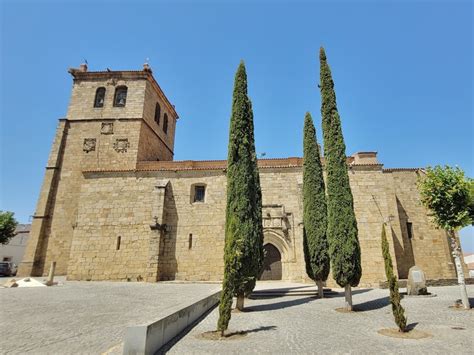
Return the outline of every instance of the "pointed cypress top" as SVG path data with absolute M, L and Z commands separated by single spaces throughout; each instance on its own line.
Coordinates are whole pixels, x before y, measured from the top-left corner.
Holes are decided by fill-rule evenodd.
M 246 69 L 245 65 L 244 60 L 241 60 L 238 67 L 237 72 L 237 76 L 240 73 L 242 73 L 246 75 Z
M 241 60 L 235 75 L 234 88 L 234 100 L 236 99 L 239 92 L 245 95 L 247 95 L 247 76 L 246 71 L 245 64 L 243 60 Z
M 320 60 L 325 61 L 326 61 L 326 56 L 324 48 L 321 45 L 320 49 L 320 53 L 319 54 Z

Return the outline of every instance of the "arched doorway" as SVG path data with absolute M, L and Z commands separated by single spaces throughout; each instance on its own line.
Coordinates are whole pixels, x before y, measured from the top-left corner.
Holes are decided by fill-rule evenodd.
M 282 270 L 281 255 L 278 249 L 273 245 L 274 244 L 269 243 L 264 245 L 264 249 L 265 255 L 264 262 L 263 271 L 260 277 L 260 280 L 282 280 Z

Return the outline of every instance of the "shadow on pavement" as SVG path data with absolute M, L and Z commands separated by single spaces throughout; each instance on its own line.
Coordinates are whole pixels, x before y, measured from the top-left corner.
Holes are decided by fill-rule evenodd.
M 354 310 L 359 312 L 368 311 L 384 308 L 390 304 L 390 300 L 388 296 L 380 298 L 371 300 L 366 302 L 360 303 L 354 303 L 354 307 L 353 305 Z
M 261 326 L 261 327 L 248 330 L 237 331 L 229 333 L 225 336 L 229 336 L 241 334 L 246 334 L 259 332 L 264 331 L 274 330 L 278 327 L 271 325 L 273 326 Z
M 345 296 L 344 292 L 340 292 L 332 291 L 333 292 L 329 293 L 329 296 L 325 296 L 325 297 L 329 298 L 344 297 L 346 297 Z M 352 290 L 352 295 L 355 295 L 365 293 L 373 290 L 369 288 L 365 289 L 358 289 Z M 326 293 L 324 294 L 326 295 Z
M 274 310 L 296 306 L 310 302 L 315 300 L 318 298 L 310 297 L 304 297 L 306 298 L 301 298 L 285 301 L 267 304 L 258 305 L 246 307 L 244 308 L 243 312 L 266 311 Z
M 415 329 L 415 328 L 418 324 L 418 322 L 413 322 L 415 323 L 408 324 L 406 327 L 406 331 L 410 331 L 414 329 Z

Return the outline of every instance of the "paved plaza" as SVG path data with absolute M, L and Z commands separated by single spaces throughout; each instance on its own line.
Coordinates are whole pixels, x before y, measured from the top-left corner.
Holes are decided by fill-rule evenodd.
M 392 353 L 415 354 L 472 354 L 474 349 L 474 311 L 462 311 L 448 308 L 459 296 L 459 289 L 456 285 L 447 287 L 430 287 L 428 291 L 435 293 L 438 297 L 426 298 L 405 297 L 402 301 L 409 323 L 417 329 L 433 334 L 431 338 L 416 340 L 390 338 L 377 333 L 378 329 L 395 327 L 388 296 L 389 291 L 380 289 L 363 289 L 355 290 L 353 298 L 355 307 L 361 311 L 350 314 L 334 311 L 344 303 L 343 292 L 323 300 L 302 296 L 245 300 L 248 312 L 232 313 L 229 332 L 248 331 L 246 336 L 224 341 L 206 340 L 199 336 L 204 332 L 215 330 L 218 314 L 217 308 L 212 312 L 199 324 L 172 346 L 168 346 L 167 352 L 173 354 L 246 354 L 250 353 L 267 354 L 369 354 Z M 468 286 L 468 292 L 473 303 L 474 286 Z M 302 292 L 305 288 L 300 285 L 298 289 Z
M 169 312 L 179 309 L 208 295 L 221 286 L 217 284 L 187 284 L 127 282 L 64 282 L 61 286 L 30 288 L 0 288 L 0 354 L 85 354 L 120 353 L 126 327 L 152 321 Z M 0 283 L 6 282 L 5 277 Z
M 459 296 L 459 287 L 430 287 L 429 291 L 438 296 L 430 298 L 405 297 L 402 302 L 408 317 L 408 323 L 417 329 L 433 334 L 432 338 L 418 340 L 394 339 L 377 334 L 377 329 L 394 327 L 388 296 L 388 290 L 373 289 L 354 289 L 354 305 L 360 311 L 350 314 L 340 313 L 334 310 L 342 306 L 344 301 L 342 290 L 323 300 L 315 298 L 307 291 L 314 291 L 314 287 L 303 284 L 293 284 L 273 282 L 259 282 L 257 290 L 274 289 L 292 290 L 292 296 L 268 297 L 246 300 L 247 312 L 233 313 L 229 332 L 246 331 L 246 335 L 232 340 L 220 341 L 204 340 L 200 336 L 203 332 L 215 330 L 217 318 L 217 307 L 198 324 L 166 347 L 165 352 L 173 354 L 210 354 L 265 353 L 269 354 L 410 353 L 464 354 L 471 353 L 474 346 L 474 311 L 462 311 L 448 308 Z M 1 321 L 0 353 L 5 354 L 122 354 L 125 327 L 155 320 L 165 313 L 178 309 L 209 294 L 221 286 L 217 284 L 95 282 L 65 282 L 58 287 L 0 289 Z M 473 302 L 474 286 L 468 286 L 468 292 Z

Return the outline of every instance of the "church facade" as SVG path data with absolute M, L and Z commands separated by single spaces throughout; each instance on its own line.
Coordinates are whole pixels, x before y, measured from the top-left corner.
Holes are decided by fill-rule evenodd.
M 178 115 L 153 76 L 151 69 L 145 64 L 142 71 L 89 72 L 86 65 L 70 70 L 74 82 L 67 117 L 60 119 L 47 165 L 25 255 L 18 274 L 38 276 L 47 274 L 52 261 L 56 262 L 56 274 L 67 275 L 68 280 L 119 280 L 156 282 L 162 280 L 217 281 L 222 279 L 226 196 L 226 161 L 173 161 L 175 131 Z M 455 279 L 456 275 L 445 232 L 435 228 L 420 202 L 416 184 L 421 169 L 386 168 L 378 161 L 376 152 L 359 152 L 347 158 L 357 220 L 362 257 L 362 286 L 376 286 L 385 279 L 380 237 L 383 222 L 389 222 L 388 234 L 394 267 L 400 279 L 407 278 L 409 268 L 415 264 L 424 270 L 428 279 Z M 302 243 L 303 224 L 302 181 L 302 157 L 258 160 L 262 190 L 264 239 L 266 258 L 262 279 L 282 280 L 303 282 L 310 280 L 306 277 Z

